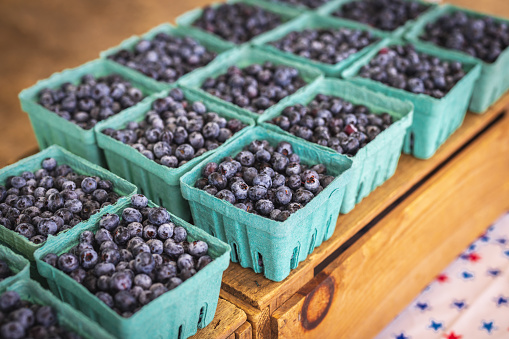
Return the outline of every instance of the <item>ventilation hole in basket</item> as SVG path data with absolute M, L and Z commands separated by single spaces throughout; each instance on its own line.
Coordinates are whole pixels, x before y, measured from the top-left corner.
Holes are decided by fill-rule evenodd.
M 294 248 L 290 264 L 290 268 L 293 269 L 295 269 L 297 267 L 299 260 L 298 261 L 299 255 L 299 246 L 298 246 Z
M 183 339 L 183 325 L 181 325 L 179 326 L 178 335 L 178 339 Z
M 236 243 L 232 242 L 231 245 L 231 246 L 233 250 L 231 254 L 231 260 L 234 262 L 238 262 L 240 261 L 239 258 L 237 247 Z
M 157 204 L 160 206 L 162 206 L 163 203 L 161 197 L 157 197 Z
M 317 231 L 316 229 L 315 229 L 311 239 L 310 246 L 308 252 L 308 254 L 311 254 L 314 249 L 316 239 Z
M 216 237 L 215 232 L 211 229 L 209 229 L 209 233 L 214 237 Z
M 205 327 L 205 321 L 206 315 L 207 305 L 204 305 L 200 310 L 198 325 L 198 328 L 202 328 Z
M 257 262 L 258 272 L 256 273 L 263 273 L 264 271 L 264 267 L 263 258 L 261 254 L 259 253 L 257 253 Z
M 410 143 L 409 147 L 410 149 L 410 153 L 413 154 L 414 152 L 415 137 L 413 132 L 410 133 L 410 138 L 409 143 Z
M 359 186 L 356 197 L 356 203 L 358 203 L 362 198 L 362 194 L 364 183 L 362 182 Z
M 329 231 L 329 230 L 331 226 L 332 216 L 330 216 L 328 222 L 327 221 L 326 231 L 324 235 L 324 239 L 322 240 L 326 240 L 328 239 Z

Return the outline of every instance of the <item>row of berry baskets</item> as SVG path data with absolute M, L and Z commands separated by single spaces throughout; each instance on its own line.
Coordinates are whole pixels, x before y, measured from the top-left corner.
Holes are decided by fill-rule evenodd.
M 454 10 L 478 16 L 457 7 L 428 5 L 421 16 L 390 32 L 328 15 L 349 1 L 332 1 L 313 10 L 265 1 L 229 1 L 230 5 L 256 6 L 281 18 L 282 24 L 242 44 L 232 43 L 193 25 L 205 12 L 199 9 L 182 15 L 176 27 L 164 23 L 141 37 L 134 37 L 101 54 L 101 59 L 55 74 L 20 93 L 21 106 L 29 116 L 42 152 L 0 170 L 0 241 L 27 259 L 33 278 L 48 284 L 53 294 L 89 317 L 73 323 L 80 335 L 93 320 L 115 337 L 188 337 L 212 321 L 217 305 L 222 274 L 230 260 L 280 282 L 317 247 L 333 235 L 338 215 L 350 212 L 362 199 L 394 174 L 402 151 L 422 159 L 429 158 L 461 124 L 468 109 L 481 113 L 500 97 L 509 86 L 503 70 L 509 62 L 507 49 L 490 63 L 419 40 L 425 25 Z M 367 42 L 334 63 L 319 62 L 278 49 L 273 42 L 299 31 L 319 29 L 354 31 Z M 450 70 L 448 88 L 438 94 L 392 87 L 371 69 L 380 68 L 399 53 L 423 59 L 422 63 Z M 184 52 L 178 59 L 161 58 L 165 49 Z M 26 282 L 31 295 L 43 295 L 34 281 Z M 17 269 L 25 282 L 27 270 Z M 82 334 L 86 337 L 101 337 L 107 334 Z M 77 312 L 65 304 L 64 312 Z

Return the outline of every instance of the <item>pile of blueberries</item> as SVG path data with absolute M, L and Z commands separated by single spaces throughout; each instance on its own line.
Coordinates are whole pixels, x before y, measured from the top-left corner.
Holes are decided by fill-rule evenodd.
M 332 15 L 360 22 L 381 30 L 388 31 L 392 31 L 403 25 L 408 21 L 416 18 L 430 7 L 417 1 L 399 0 L 360 0 L 358 1 L 351 1 L 344 4 L 336 11 Z
M 218 147 L 246 125 L 237 119 L 227 120 L 214 112 L 210 112 L 202 102 L 198 101 L 192 103 L 187 101 L 181 89 L 172 89 L 167 97 L 155 100 L 150 111 L 146 115 L 145 120 L 140 122 L 132 121 L 127 124 L 126 128 L 119 130 L 109 128 L 104 130 L 103 133 L 131 146 L 148 158 L 162 165 L 172 168 L 180 167 L 190 160 Z
M 296 136 L 320 145 L 329 147 L 339 153 L 353 156 L 363 147 L 393 123 L 392 117 L 387 113 L 375 114 L 370 111 L 368 107 L 361 105 L 356 105 L 342 98 L 319 94 L 306 106 L 299 104 L 285 108 L 280 116 L 275 118 L 270 122 Z
M 195 182 L 195 187 L 228 202 L 245 211 L 282 222 L 288 219 L 291 214 L 302 208 L 334 180 L 334 176 L 328 175 L 324 164 L 308 165 L 301 163 L 300 157 L 294 152 L 291 144 L 285 141 L 279 142 L 274 148 L 267 140 L 256 140 L 252 142 L 233 158 L 229 157 L 224 158 L 220 164 L 212 162 L 206 164 L 202 171 L 203 177 Z
M 462 63 L 455 61 L 443 61 L 434 56 L 416 51 L 413 45 L 408 44 L 404 46 L 399 45 L 388 48 L 382 48 L 379 52 L 369 63 L 360 69 L 359 76 L 372 79 L 378 81 L 395 88 L 402 89 L 417 94 L 425 94 L 433 97 L 439 99 L 445 96 L 454 86 L 454 85 L 466 75 Z
M 336 64 L 342 61 L 378 40 L 368 31 L 355 30 L 344 28 L 339 29 L 308 29 L 301 31 L 294 31 L 290 33 L 283 38 L 270 44 L 283 51 L 298 55 L 302 57 L 328 64 Z
M 202 15 L 192 25 L 214 34 L 215 34 L 228 41 L 239 44 L 249 41 L 254 37 L 270 30 L 281 24 L 282 20 L 280 16 L 276 14 L 256 6 L 249 5 L 244 3 L 234 3 L 230 4 L 226 3 L 216 7 L 208 6 L 204 7 Z
M 116 203 L 120 196 L 113 191 L 113 183 L 109 180 L 77 174 L 71 167 L 65 164 L 57 165 L 57 161 L 53 158 L 45 158 L 41 164 L 42 168 L 34 172 L 26 171 L 17 176 L 8 178 L 5 187 L 0 185 L 0 225 L 9 229 L 13 230 L 36 244 L 40 244 L 46 241 L 48 235 L 53 235 L 73 227 L 79 223 L 88 219 L 103 207 Z
M 22 300 L 17 292 L 13 291 L 5 291 L 0 297 L 0 337 L 4 339 L 20 339 L 24 338 L 41 339 L 51 338 L 74 339 L 79 339 L 81 336 L 62 327 L 58 323 L 58 317 L 56 312 L 51 306 L 32 303 L 26 300 Z
M 0 282 L 7 278 L 8 278 L 14 275 L 13 271 L 12 271 L 8 265 L 4 260 L 0 260 Z
M 151 41 L 143 39 L 138 42 L 132 50 L 122 49 L 115 54 L 107 57 L 116 62 L 142 73 L 154 79 L 165 82 L 174 82 L 184 75 L 206 65 L 216 57 L 216 53 L 209 51 L 202 45 L 190 37 L 178 37 L 169 35 L 165 33 L 159 33 Z
M 121 76 L 116 74 L 96 78 L 90 74 L 82 76 L 80 85 L 75 85 L 69 82 L 64 83 L 57 89 L 44 88 L 40 91 L 38 103 L 47 109 L 56 113 L 61 117 L 75 124 L 84 129 L 92 129 L 97 123 L 110 117 L 129 107 L 133 106 L 142 100 L 144 96 L 141 90 L 135 87 Z
M 298 70 L 292 67 L 273 64 L 270 61 L 263 64 L 252 64 L 242 69 L 235 66 L 229 67 L 226 73 L 221 75 L 216 78 L 207 78 L 203 83 L 201 88 L 208 93 L 248 110 L 256 113 L 261 114 L 267 109 L 286 97 L 294 93 L 300 88 L 306 85 L 306 82 L 302 79 Z
M 465 12 L 457 11 L 450 14 L 446 14 L 434 22 L 426 25 L 424 33 L 421 38 L 447 48 L 465 52 L 486 62 L 491 63 L 495 61 L 498 57 L 509 45 L 509 26 L 507 23 L 496 21 L 492 18 L 486 16 L 481 18 L 468 16 Z
M 330 1 L 331 0 L 270 0 L 273 2 L 281 2 L 296 6 L 304 6 L 308 8 L 314 9 L 319 7 Z
M 116 214 L 106 214 L 99 220 L 99 228 L 96 232 L 84 231 L 79 238 L 79 243 L 68 252 L 60 255 L 49 253 L 43 258 L 44 262 L 63 271 L 86 288 L 108 306 L 124 317 L 129 317 L 156 298 L 178 286 L 214 260 L 208 254 L 208 244 L 200 240 L 188 242 L 186 229 L 173 223 L 166 209 L 159 207 L 148 207 L 148 199 L 142 195 L 134 195 L 131 199 L 131 206 L 124 209 L 120 216 Z

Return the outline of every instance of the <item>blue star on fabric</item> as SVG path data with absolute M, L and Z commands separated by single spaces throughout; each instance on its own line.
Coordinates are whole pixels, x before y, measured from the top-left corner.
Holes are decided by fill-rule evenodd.
M 507 243 L 507 239 L 503 238 L 499 238 L 501 239 L 497 239 L 496 241 L 501 244 L 504 245 Z
M 416 305 L 416 307 L 420 309 L 422 311 L 426 311 L 424 310 L 428 309 L 429 305 L 427 303 L 423 303 L 417 302 Z
M 493 321 L 489 322 L 482 321 L 482 325 L 481 329 L 485 329 L 487 332 L 491 334 L 491 332 L 495 329 Z
M 429 328 L 432 328 L 435 332 L 439 330 L 439 329 L 443 327 L 443 323 L 439 322 L 435 322 L 434 320 L 431 320 L 431 325 L 430 323 Z
M 400 333 L 399 335 L 396 335 L 395 339 L 410 339 L 410 337 L 405 336 L 404 333 Z
M 496 300 L 497 306 L 503 306 L 501 305 L 508 306 L 508 298 L 506 297 L 501 296 Z
M 479 239 L 483 242 L 487 242 L 489 241 L 489 237 L 485 235 L 482 235 Z
M 470 279 L 474 278 L 474 274 L 467 271 L 463 271 L 465 272 L 462 272 L 461 277 L 462 275 L 463 279 Z
M 498 269 L 489 269 L 487 273 L 488 273 L 488 275 L 495 277 L 500 276 L 498 275 L 502 272 Z
M 504 251 L 504 254 L 507 256 L 509 256 L 509 250 L 505 250 L 507 251 Z
M 468 249 L 469 250 L 471 251 L 475 249 L 476 248 L 476 244 L 474 243 L 470 245 Z
M 459 258 L 463 259 L 464 260 L 468 260 L 469 259 L 469 255 L 467 254 L 461 254 Z
M 467 305 L 466 304 L 464 300 L 455 300 L 452 304 L 451 306 L 457 308 L 458 310 L 462 310 L 462 309 L 466 308 Z

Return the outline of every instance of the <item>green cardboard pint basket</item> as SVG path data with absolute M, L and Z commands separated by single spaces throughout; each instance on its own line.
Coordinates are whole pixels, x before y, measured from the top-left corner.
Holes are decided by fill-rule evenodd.
M 81 77 L 86 74 L 92 74 L 97 77 L 115 73 L 120 75 L 142 91 L 147 100 L 150 95 L 162 89 L 154 87 L 152 83 L 147 81 L 144 76 L 138 75 L 134 76 L 129 72 L 125 72 L 124 68 L 117 64 L 98 59 L 73 69 L 69 69 L 54 74 L 47 79 L 38 81 L 35 85 L 22 91 L 19 95 L 22 109 L 28 114 L 40 148 L 44 149 L 53 144 L 57 144 L 74 153 L 96 164 L 105 166 L 104 157 L 97 145 L 94 130 L 85 130 L 38 104 L 38 93 L 45 88 L 57 88 L 65 82 L 76 84 L 80 83 Z M 118 113 L 117 115 L 123 114 L 135 107 L 136 105 Z M 109 119 L 96 124 L 100 125 Z
M 413 122 L 406 136 L 404 146 L 404 152 L 421 159 L 427 159 L 434 155 L 437 150 L 462 123 L 465 116 L 475 83 L 480 73 L 480 65 L 474 62 L 466 62 L 459 60 L 455 55 L 430 49 L 426 46 L 416 45 L 415 49 L 420 52 L 435 56 L 441 60 L 450 61 L 462 61 L 466 74 L 443 98 L 439 99 L 423 94 L 416 94 L 381 83 L 370 79 L 357 76 L 361 67 L 368 64 L 371 59 L 377 55 L 380 49 L 390 46 L 405 44 L 402 40 L 394 39 L 384 39 L 377 47 L 371 50 L 348 68 L 342 72 L 342 76 L 352 82 L 388 96 L 403 100 L 412 102 L 414 106 Z
M 449 49 L 434 44 L 421 39 L 421 37 L 427 24 L 434 22 L 440 17 L 458 11 L 465 12 L 468 16 L 479 18 L 488 16 L 499 22 L 503 22 L 509 25 L 509 19 L 501 18 L 468 10 L 447 4 L 437 8 L 423 16 L 404 37 L 416 45 L 422 45 L 437 52 L 446 51 L 452 55 L 460 61 L 467 62 L 477 62 L 481 64 L 481 70 L 480 75 L 475 85 L 469 108 L 473 113 L 483 113 L 503 95 L 509 88 L 509 78 L 508 74 L 509 66 L 509 48 L 505 48 L 494 63 L 488 63 L 473 57 L 461 51 Z
M 337 29 L 344 28 L 356 30 L 368 31 L 379 40 L 386 36 L 376 31 L 367 30 L 364 26 L 352 21 L 331 18 L 331 17 L 314 14 L 305 14 L 287 23 L 276 28 L 269 33 L 257 38 L 253 39 L 253 45 L 258 46 L 262 49 L 270 53 L 286 58 L 295 62 L 314 67 L 323 72 L 326 76 L 335 77 L 339 77 L 340 73 L 352 63 L 367 52 L 369 48 L 376 44 L 376 41 L 338 63 L 334 64 L 329 64 L 307 58 L 288 52 L 283 51 L 272 45 L 272 43 L 283 38 L 291 32 L 302 31 L 308 29 Z
M 378 32 L 382 34 L 386 37 L 402 37 L 414 24 L 417 20 L 437 6 L 437 5 L 426 1 L 416 0 L 404 0 L 406 1 L 417 2 L 428 6 L 429 7 L 416 18 L 408 21 L 403 25 L 399 27 L 392 31 L 388 31 L 379 29 L 363 23 L 353 20 L 354 19 L 341 18 L 333 15 L 333 13 L 340 9 L 344 5 L 351 2 L 360 0 L 332 0 L 318 9 L 317 13 L 324 15 L 328 15 L 334 18 L 355 22 L 367 29 L 371 29 Z
M 125 201 L 130 201 L 130 196 L 137 193 L 137 188 L 132 184 L 112 173 L 69 152 L 58 146 L 54 145 L 36 154 L 4 168 L 0 170 L 0 185 L 4 185 L 7 177 L 19 175 L 25 171 L 34 171 L 41 168 L 41 161 L 49 157 L 56 158 L 58 165 L 66 164 L 70 166 L 76 173 L 93 176 L 98 176 L 102 179 L 109 180 L 113 183 L 115 192 L 122 196 L 116 204 L 104 207 L 98 212 L 92 215 L 89 219 L 74 226 L 73 229 L 80 229 L 91 223 L 95 223 L 99 218 L 101 214 L 115 209 L 117 205 L 121 204 Z M 42 244 L 35 244 L 16 232 L 0 224 L 0 240 L 12 249 L 19 253 L 32 262 L 34 261 L 34 251 L 43 246 L 51 239 L 59 239 L 64 236 L 67 231 L 62 232 L 54 236 L 48 236 L 48 240 Z
M 143 103 L 135 110 L 121 116 L 113 117 L 106 123 L 96 129 L 98 143 L 105 154 L 106 160 L 111 171 L 133 183 L 139 188 L 140 192 L 159 205 L 166 207 L 170 212 L 189 222 L 191 215 L 187 201 L 181 196 L 179 178 L 216 150 L 209 151 L 202 155 L 191 160 L 180 168 L 169 168 L 149 159 L 132 147 L 102 133 L 103 128 L 122 129 L 131 121 L 141 121 L 145 119 L 146 114 L 151 108 L 153 101 L 158 98 L 166 97 L 170 89 L 154 96 L 151 101 Z M 214 102 L 205 100 L 199 94 L 183 89 L 186 100 L 193 102 L 201 101 L 207 106 L 208 110 L 216 112 L 227 119 L 236 118 L 249 126 L 254 124 L 254 120 L 239 114 Z M 224 143 L 227 144 L 235 141 L 238 136 L 244 134 L 242 129 Z
M 359 150 L 357 154 L 351 158 L 353 162 L 351 170 L 351 177 L 348 182 L 341 208 L 341 213 L 345 214 L 349 212 L 365 197 L 391 177 L 396 170 L 408 127 L 412 124 L 413 106 L 410 102 L 406 102 L 377 93 L 371 91 L 346 81 L 333 79 L 322 79 L 312 84 L 297 98 L 291 103 L 286 104 L 281 110 L 261 119 L 265 128 L 296 137 L 268 121 L 280 115 L 284 108 L 298 104 L 306 105 L 319 94 L 334 96 L 347 100 L 357 105 L 363 105 L 369 108 L 374 114 L 386 112 L 393 116 L 394 122 L 388 129 L 381 132 L 375 139 Z M 311 144 L 327 152 L 336 152 L 330 148 L 309 142 Z
M 297 16 L 301 14 L 312 12 L 313 13 L 319 10 L 329 2 L 327 2 L 318 7 L 314 8 L 309 7 L 302 4 L 292 4 L 287 2 L 275 0 L 257 0 L 256 3 L 258 4 L 262 4 L 265 6 L 269 6 L 273 9 L 277 9 L 281 11 L 284 11 L 293 15 Z
M 290 136 L 267 130 L 261 127 L 255 127 L 231 144 L 211 156 L 181 178 L 182 195 L 189 201 L 196 226 L 226 242 L 232 247 L 232 261 L 239 262 L 241 266 L 251 268 L 258 273 L 263 273 L 266 278 L 275 281 L 281 281 L 320 244 L 332 236 L 347 186 L 350 179 L 352 161 L 344 156 L 327 152 L 315 147 L 311 144 Z M 302 163 L 325 164 L 330 175 L 334 175 L 336 179 L 304 207 L 293 214 L 284 222 L 280 222 L 244 211 L 193 186 L 201 176 L 202 168 L 209 162 L 220 162 L 225 156 L 235 156 L 252 141 L 257 139 L 269 141 L 273 146 L 281 141 L 287 141 L 291 143 L 295 152 L 300 156 Z
M 140 37 L 136 36 L 133 36 L 125 40 L 115 47 L 109 49 L 100 53 L 101 58 L 105 59 L 107 62 L 111 62 L 116 64 L 123 68 L 126 73 L 130 73 L 136 76 L 143 76 L 146 82 L 153 83 L 153 87 L 171 88 L 174 83 L 170 83 L 158 81 L 124 65 L 119 64 L 108 58 L 122 50 L 133 50 L 136 44 L 141 40 L 153 40 L 156 35 L 160 33 L 165 33 L 171 36 L 180 37 L 188 37 L 194 39 L 209 51 L 217 53 L 218 55 L 228 49 L 224 46 L 215 44 L 214 41 L 197 34 L 193 31 L 180 27 L 176 27 L 168 23 L 164 23 L 152 29 Z M 175 82 L 177 83 L 195 71 L 193 71 L 184 75 Z
M 61 239 L 53 238 L 48 241 L 47 245 L 36 251 L 35 256 L 38 269 L 41 275 L 47 279 L 51 291 L 59 298 L 72 306 L 99 324 L 114 336 L 118 338 L 128 339 L 149 338 L 187 338 L 210 323 L 214 317 L 218 301 L 222 274 L 229 264 L 230 249 L 228 245 L 209 235 L 203 231 L 172 215 L 172 221 L 177 225 L 184 227 L 187 231 L 189 241 L 202 240 L 208 243 L 209 247 L 208 253 L 214 260 L 192 277 L 173 290 L 167 292 L 154 300 L 128 318 L 120 316 L 84 287 L 66 274 L 41 260 L 47 253 L 54 253 L 58 255 L 65 253 L 78 243 L 80 234 L 86 230 L 94 232 L 100 228 L 97 222 L 80 229 L 72 229 Z M 130 206 L 130 202 L 125 202 L 109 212 L 121 216 L 123 209 Z M 149 201 L 149 207 L 156 207 L 153 203 Z
M 7 286 L 0 287 L 0 293 L 7 291 L 16 291 L 20 296 L 21 300 L 25 300 L 35 304 L 51 306 L 57 315 L 57 320 L 58 324 L 68 330 L 70 330 L 84 338 L 89 339 L 112 339 L 114 338 L 97 324 L 70 306 L 59 300 L 52 294 L 43 288 L 37 282 L 27 279 L 11 283 Z
M 205 31 L 198 27 L 193 26 L 194 22 L 202 16 L 203 12 L 203 8 L 198 8 L 187 12 L 178 17 L 176 20 L 178 26 L 183 28 L 187 32 L 191 33 L 194 37 L 209 41 L 219 47 L 225 50 L 237 47 L 238 45 L 230 41 L 228 41 L 215 34 Z M 225 2 L 229 4 L 236 3 L 244 3 L 253 6 L 259 7 L 265 10 L 276 14 L 280 16 L 283 23 L 292 19 L 300 14 L 301 12 L 290 9 L 277 6 L 273 6 L 267 2 L 255 0 L 229 0 Z M 224 4 L 223 2 L 218 2 L 211 5 L 212 7 L 216 8 Z M 269 31 L 256 36 L 261 37 L 271 31 Z M 246 45 L 250 44 L 250 41 L 249 41 L 239 45 Z
M 200 93 L 209 101 L 221 104 L 237 112 L 241 115 L 257 120 L 261 117 L 270 114 L 271 111 L 276 110 L 294 97 L 299 95 L 306 86 L 302 87 L 293 94 L 283 99 L 260 114 L 248 110 L 208 93 L 200 88 L 207 78 L 215 78 L 227 72 L 228 68 L 232 66 L 243 68 L 253 64 L 262 64 L 269 61 L 276 65 L 282 65 L 295 68 L 299 70 L 299 74 L 308 85 L 314 81 L 323 77 L 322 72 L 312 67 L 294 62 L 283 57 L 266 52 L 257 48 L 253 48 L 244 46 L 224 53 L 218 57 L 206 67 L 199 70 L 190 77 L 182 81 L 182 86 L 191 89 L 193 92 Z
M 18 281 L 27 280 L 30 278 L 30 264 L 28 260 L 22 256 L 15 253 L 10 249 L 6 246 L 0 245 L 0 259 L 6 262 L 9 267 L 14 274 L 0 282 L 0 290 L 4 290 L 10 285 Z

